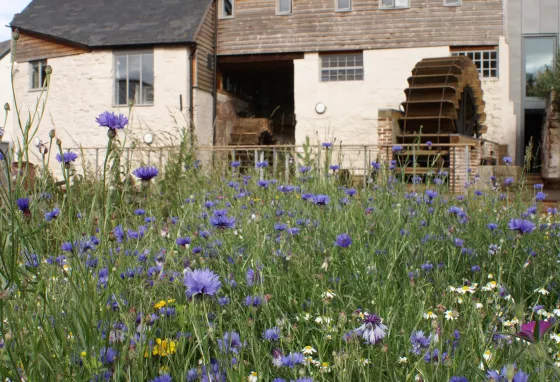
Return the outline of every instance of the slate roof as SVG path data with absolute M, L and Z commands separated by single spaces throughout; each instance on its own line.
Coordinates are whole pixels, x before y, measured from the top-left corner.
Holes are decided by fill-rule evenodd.
M 0 60 L 10 52 L 11 44 L 11 40 L 7 40 L 7 41 L 0 42 Z
M 206 11 L 212 0 L 34 0 L 20 13 L 15 15 L 11 25 L 13 27 L 73 42 L 91 47 L 124 46 L 128 45 L 185 43 L 192 42 Z

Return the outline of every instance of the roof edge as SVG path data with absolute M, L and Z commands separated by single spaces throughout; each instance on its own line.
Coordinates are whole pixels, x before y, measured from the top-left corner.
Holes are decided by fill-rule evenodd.
M 42 33 L 27 29 L 18 27 L 14 25 L 10 24 L 12 30 L 16 29 L 27 34 L 33 35 L 40 38 L 47 40 L 51 40 L 51 41 L 60 43 L 84 49 L 90 49 L 90 46 L 81 43 L 66 39 L 60 37 Z M 17 49 L 17 44 L 16 47 Z

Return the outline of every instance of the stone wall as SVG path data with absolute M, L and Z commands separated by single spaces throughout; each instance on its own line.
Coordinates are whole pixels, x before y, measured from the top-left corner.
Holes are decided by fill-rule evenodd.
M 544 182 L 549 186 L 556 188 L 560 187 L 560 107 L 558 97 L 554 92 L 550 97 L 552 101 L 547 102 L 545 122 L 544 121 L 542 132 L 542 170 L 541 174 Z
M 250 116 L 250 104 L 247 102 L 231 94 L 220 91 L 217 95 L 217 105 L 216 128 L 216 138 L 215 145 L 220 146 L 228 145 L 230 142 L 230 135 L 234 126 L 237 124 L 240 114 L 244 116 Z
M 14 111 L 10 70 L 11 72 L 11 56 L 9 53 L 0 60 L 0 127 L 5 128 L 5 134 L 3 140 L 4 142 L 11 141 L 12 137 L 13 115 Z M 7 102 L 13 110 L 8 114 L 8 118 L 5 124 L 5 115 L 4 106 Z

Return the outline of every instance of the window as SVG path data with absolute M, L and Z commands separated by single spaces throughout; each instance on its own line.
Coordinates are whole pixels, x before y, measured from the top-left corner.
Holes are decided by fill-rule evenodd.
M 149 52 L 143 53 L 121 53 L 115 54 L 115 96 L 114 101 L 116 105 L 127 105 L 129 100 L 133 100 L 136 105 L 153 105 L 154 101 L 154 66 L 153 53 Z
M 554 58 L 556 54 L 556 36 L 525 36 L 524 40 L 525 72 L 525 91 L 527 97 L 535 97 L 535 92 L 538 78 L 541 73 L 552 68 Z
M 46 75 L 47 60 L 38 61 L 30 62 L 31 68 L 31 89 L 41 89 L 46 86 L 46 82 L 47 74 Z
M 494 78 L 498 77 L 498 51 L 495 49 L 490 49 L 488 50 L 474 50 L 456 51 L 452 52 L 452 56 L 467 56 L 473 61 L 477 68 L 481 78 Z
M 234 17 L 234 1 L 236 0 L 222 0 L 222 18 L 230 18 Z
M 321 81 L 324 82 L 345 81 L 362 80 L 364 76 L 363 59 L 363 53 L 356 53 L 354 54 L 341 54 L 325 55 L 321 56 Z
M 462 0 L 443 0 L 443 5 L 446 6 L 458 6 L 462 5 Z
M 380 7 L 382 8 L 389 9 L 402 8 L 406 8 L 410 7 L 410 0 L 380 0 Z
M 277 0 L 277 14 L 291 14 L 292 12 L 292 0 Z
M 351 0 L 335 0 L 336 4 L 336 11 L 351 11 L 352 7 L 352 3 Z

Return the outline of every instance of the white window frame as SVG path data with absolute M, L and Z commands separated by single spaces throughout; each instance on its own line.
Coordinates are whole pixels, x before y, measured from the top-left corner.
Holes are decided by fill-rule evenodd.
M 407 5 L 405 6 L 400 6 L 395 5 L 397 0 L 392 0 L 392 5 L 383 5 L 383 0 L 379 0 L 379 8 L 382 9 L 406 9 L 410 8 L 410 4 L 411 0 L 407 0 Z
M 452 7 L 461 6 L 462 4 L 462 0 L 443 0 L 443 5 L 445 6 Z
M 231 15 L 226 15 L 225 12 L 225 0 L 220 0 L 220 5 L 221 5 L 219 14 L 221 19 L 230 19 L 235 17 L 235 0 L 230 0 L 232 5 L 232 8 Z
M 339 7 L 339 4 L 340 0 L 335 0 L 335 11 L 338 12 L 348 12 L 352 11 L 352 0 L 348 0 L 349 2 L 349 7 L 347 8 L 343 8 Z
M 293 10 L 293 0 L 287 0 L 285 1 L 289 1 L 289 11 L 281 11 L 280 8 L 280 4 L 282 0 L 276 0 L 276 14 L 279 15 L 288 15 L 292 14 Z
M 45 78 L 41 78 L 42 76 L 43 71 L 48 65 L 48 61 L 47 59 L 44 59 L 40 60 L 29 61 L 30 68 L 29 87 L 31 91 L 37 91 L 45 89 L 46 85 L 46 80 L 47 76 L 45 73 Z M 39 87 L 34 87 L 33 82 L 33 78 L 34 66 L 38 64 L 39 82 L 43 85 L 37 86 Z
M 319 64 L 319 82 L 341 82 L 360 81 L 364 81 L 365 77 L 363 51 L 358 53 L 344 53 L 326 54 L 320 55 Z M 333 67 L 331 66 L 327 67 L 323 67 L 323 59 L 327 57 L 336 57 L 353 56 L 361 55 L 362 66 L 341 66 Z M 344 70 L 361 70 L 361 79 L 340 79 L 330 80 L 330 72 L 334 71 L 338 72 Z M 323 71 L 329 71 L 329 79 L 324 81 L 323 77 Z M 347 73 L 344 74 L 347 75 Z
M 499 70 L 499 48 L 489 48 L 485 49 L 469 50 L 468 49 L 462 50 L 455 50 L 451 51 L 451 56 L 459 56 L 463 55 L 468 56 L 469 53 L 480 53 L 480 59 L 471 59 L 477 66 L 478 73 L 481 80 L 499 79 L 500 75 Z M 484 63 L 486 61 L 490 63 L 488 68 L 484 68 Z M 491 62 L 496 61 L 496 67 L 492 68 Z M 484 57 L 484 53 L 488 53 L 489 58 L 485 59 Z M 491 56 L 495 51 L 496 57 L 494 60 Z M 487 76 L 483 75 L 486 70 L 490 74 Z M 496 75 L 494 76 L 491 75 L 493 70 L 495 70 Z M 481 65 L 479 67 L 477 63 Z
M 113 52 L 113 106 L 116 107 L 123 106 L 127 106 L 131 99 L 128 96 L 127 99 L 126 104 L 121 104 L 118 102 L 116 89 L 117 61 L 118 57 L 127 56 L 127 65 L 126 82 L 127 96 L 129 89 L 128 66 L 128 57 L 131 55 L 140 55 L 140 84 L 142 84 L 142 56 L 145 54 L 152 54 L 153 63 L 154 75 L 153 91 L 154 95 L 152 103 L 141 103 L 136 99 L 133 106 L 154 106 L 155 102 L 155 59 L 153 50 L 143 50 L 139 51 L 117 51 Z M 139 97 L 141 101 L 143 97 L 143 89 L 140 85 L 140 93 Z

